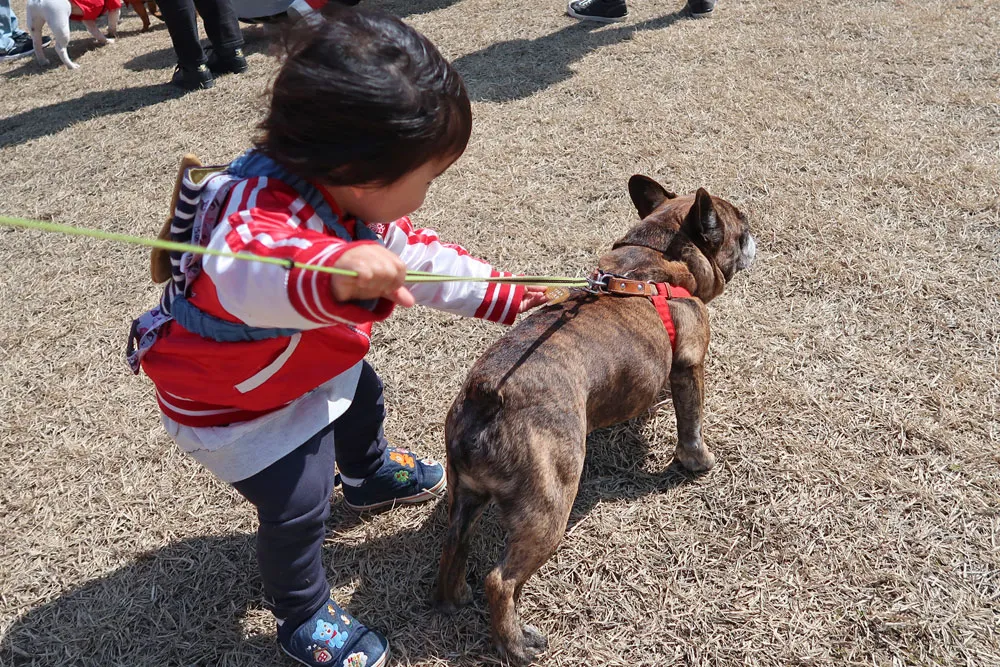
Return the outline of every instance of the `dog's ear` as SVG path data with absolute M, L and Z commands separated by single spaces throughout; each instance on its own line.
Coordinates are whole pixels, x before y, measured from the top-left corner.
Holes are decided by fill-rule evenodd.
M 692 238 L 700 240 L 708 247 L 714 249 L 719 247 L 723 240 L 723 231 L 719 223 L 719 219 L 710 194 L 703 188 L 699 188 L 696 193 L 694 203 L 688 213 L 684 223 L 684 227 Z
M 675 198 L 676 194 L 665 189 L 658 183 L 647 176 L 636 174 L 631 177 L 628 184 L 629 193 L 641 219 L 645 218 L 665 200 Z

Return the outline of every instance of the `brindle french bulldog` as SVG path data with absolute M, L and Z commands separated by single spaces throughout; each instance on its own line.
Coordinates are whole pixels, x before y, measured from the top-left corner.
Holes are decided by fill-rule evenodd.
M 720 294 L 729 280 L 753 261 L 756 247 L 745 217 L 734 205 L 699 188 L 695 195 L 677 196 L 647 177 L 636 175 L 629 180 L 629 192 L 642 220 L 599 259 L 599 270 L 627 278 L 683 287 L 694 296 L 666 301 L 676 332 L 675 345 L 650 298 L 581 292 L 562 303 L 541 308 L 489 348 L 473 366 L 446 419 L 449 526 L 441 560 L 435 602 L 447 613 L 472 599 L 465 570 L 472 528 L 488 503 L 493 500 L 508 537 L 504 556 L 484 580 L 493 637 L 502 656 L 514 664 L 528 664 L 548 645 L 537 628 L 522 624 L 515 607 L 525 581 L 553 554 L 566 528 L 584 463 L 587 434 L 592 430 L 631 419 L 647 411 L 669 387 L 679 432 L 674 458 L 691 473 L 709 470 L 716 460 L 702 438 L 704 363 L 709 343 L 709 319 L 705 304 Z

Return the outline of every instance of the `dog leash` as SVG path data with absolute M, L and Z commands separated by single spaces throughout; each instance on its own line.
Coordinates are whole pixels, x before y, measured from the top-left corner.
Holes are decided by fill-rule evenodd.
M 163 240 L 138 237 L 95 229 L 6 216 L 0 216 L 0 225 L 65 235 L 82 236 L 106 241 L 157 248 L 172 251 L 215 256 L 282 266 L 288 270 L 297 269 L 357 278 L 358 272 L 319 265 L 299 263 L 292 260 L 261 256 L 250 253 L 236 253 L 189 244 Z M 567 288 L 566 299 L 569 295 L 568 288 L 575 287 L 594 289 L 596 285 L 594 278 L 578 278 L 555 276 L 527 276 L 493 277 L 456 276 L 418 271 L 407 271 L 405 284 L 453 282 L 474 282 L 538 286 L 552 288 Z

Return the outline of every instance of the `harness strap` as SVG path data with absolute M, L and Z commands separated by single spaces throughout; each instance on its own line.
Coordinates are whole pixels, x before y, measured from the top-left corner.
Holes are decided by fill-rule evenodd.
M 365 240 L 379 240 L 379 237 L 360 220 L 356 221 L 353 238 L 342 224 L 338 216 L 329 205 L 321 192 L 306 180 L 293 174 L 272 159 L 252 148 L 232 162 L 226 169 L 227 173 L 240 178 L 255 177 L 265 177 L 279 180 L 290 187 L 311 206 L 329 230 L 344 241 Z
M 666 283 L 657 283 L 652 287 L 656 290 L 657 294 L 649 297 L 657 311 L 670 339 L 672 350 L 676 352 L 676 328 L 669 308 L 668 301 L 672 299 L 681 298 L 687 298 L 692 296 L 690 292 L 684 288 L 670 285 Z
M 194 306 L 182 295 L 177 295 L 173 300 L 170 313 L 178 324 L 188 331 L 202 337 L 220 342 L 250 342 L 290 336 L 300 332 L 297 328 L 257 327 L 227 321 L 212 315 Z

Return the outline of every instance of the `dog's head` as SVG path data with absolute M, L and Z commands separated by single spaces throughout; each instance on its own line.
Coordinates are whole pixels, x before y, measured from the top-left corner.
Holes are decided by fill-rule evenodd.
M 612 251 L 600 259 L 599 266 L 602 270 L 640 280 L 669 281 L 684 287 L 706 302 L 718 296 L 736 273 L 748 267 L 755 257 L 756 247 L 745 216 L 732 204 L 721 198 L 712 196 L 701 187 L 692 195 L 677 196 L 646 176 L 636 175 L 629 180 L 629 192 L 642 221 L 615 243 Z

